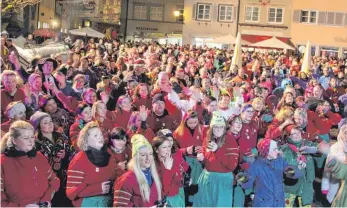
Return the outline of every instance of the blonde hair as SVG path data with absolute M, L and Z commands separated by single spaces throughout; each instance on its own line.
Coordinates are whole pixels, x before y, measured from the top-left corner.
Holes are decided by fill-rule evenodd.
M 308 122 L 307 111 L 303 108 L 297 108 L 294 113 L 294 117 L 298 117 L 298 116 L 303 118 L 304 120 L 304 126 L 301 127 L 306 127 L 306 126 Z
M 199 122 L 197 111 L 189 110 L 184 116 L 185 118 L 181 120 L 181 122 L 180 124 L 175 131 L 175 135 L 176 134 L 179 136 L 183 136 L 186 126 L 186 121 L 187 123 L 188 119 L 192 119 L 197 118 Z M 199 134 L 201 135 L 202 133 L 202 127 L 200 123 L 198 122 L 197 126 L 194 128 L 197 129 Z
M 28 122 L 19 120 L 12 123 L 8 132 L 2 137 L 0 147 L 1 154 L 4 153 L 4 152 L 6 148 L 10 148 L 14 146 L 14 142 L 13 144 L 14 139 L 15 139 L 21 136 L 21 131 L 19 130 L 32 130 L 34 133 L 34 127 L 29 123 Z
M 101 130 L 99 126 L 98 122 L 96 122 L 90 121 L 92 122 L 87 123 L 84 127 L 80 132 L 78 137 L 77 144 L 78 148 L 79 148 L 83 151 L 87 151 L 88 149 L 88 142 L 89 130 L 95 128 L 99 128 L 101 132 Z
M 265 105 L 265 100 L 264 99 L 260 97 L 257 97 L 253 99 L 252 104 L 253 109 L 256 103 L 261 103 L 263 103 L 261 104 Z M 266 106 L 262 107 L 264 108 Z
M 102 101 L 98 100 L 100 101 L 95 102 L 93 105 L 91 111 L 93 120 L 94 119 L 96 119 L 98 105 L 100 104 L 104 104 L 106 108 L 106 104 Z
M 294 109 L 292 107 L 284 106 L 277 114 L 275 117 L 275 119 L 282 123 L 286 119 L 293 116 L 294 114 Z
M 139 161 L 140 159 L 140 155 L 139 151 L 138 151 L 135 156 L 131 159 L 128 165 L 128 169 L 133 171 L 136 177 L 137 181 L 139 185 L 141 196 L 143 201 L 148 202 L 149 202 L 150 196 L 150 187 L 147 183 L 147 180 L 142 170 L 141 170 Z M 159 175 L 156 167 L 155 162 L 153 155 L 152 156 L 151 155 L 153 161 L 150 167 L 150 169 L 153 179 L 155 183 L 158 195 L 159 202 L 162 198 L 161 194 L 162 188 L 162 187 Z

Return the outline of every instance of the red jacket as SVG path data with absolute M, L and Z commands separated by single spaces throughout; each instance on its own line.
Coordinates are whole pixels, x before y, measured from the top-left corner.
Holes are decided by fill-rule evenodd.
M 19 88 L 18 88 L 14 96 L 12 96 L 4 89 L 1 90 L 1 118 L 2 122 L 6 121 L 7 120 L 7 116 L 4 115 L 4 113 L 9 103 L 17 101 L 22 101 L 24 103 L 25 98 L 25 94 L 23 90 Z
M 150 187 L 150 198 L 149 202 L 146 202 L 142 199 L 140 189 L 135 175 L 134 172 L 129 170 L 129 171 L 125 173 L 115 182 L 114 189 L 114 202 L 113 206 L 116 207 L 149 207 L 154 206 L 156 202 L 158 199 L 158 194 L 154 180 L 153 181 L 152 185 Z
M 117 111 L 108 112 L 107 115 L 107 119 L 113 122 L 115 126 L 119 126 L 125 129 L 127 129 L 129 120 L 132 113 L 132 111 L 127 112 L 125 111 L 119 112 L 121 111 L 115 110 Z
M 327 134 L 329 133 L 332 126 L 334 125 L 338 125 L 342 118 L 338 113 L 334 113 L 330 111 L 329 110 L 326 114 L 321 117 L 322 116 L 317 116 L 317 117 L 314 122 L 315 124 L 315 125 L 319 131 L 319 134 L 324 135 L 322 134 Z
M 246 156 L 251 154 L 251 150 L 257 146 L 258 134 L 258 127 L 255 121 L 253 120 L 249 123 L 244 123 L 242 124 L 242 128 L 240 133 L 240 137 L 238 140 L 240 155 L 241 168 L 243 166 L 242 160 L 243 162 L 243 156 Z
M 116 178 L 120 177 L 120 176 L 126 172 L 126 170 L 124 170 L 120 167 L 118 165 L 119 162 L 127 161 L 126 166 L 132 157 L 132 153 L 131 148 L 127 145 L 125 149 L 121 153 L 117 153 L 111 149 L 110 152 L 112 152 L 114 158 L 114 162 L 116 167 Z
M 227 133 L 225 140 L 225 142 L 223 146 L 218 148 L 215 152 L 210 151 L 209 152 L 207 148 L 209 141 L 207 141 L 207 137 L 205 137 L 203 145 L 204 162 L 206 170 L 212 172 L 218 172 L 223 173 L 230 172 L 234 171 L 238 164 L 239 151 L 239 147 L 236 140 L 240 136 L 236 136 L 230 133 Z
M 60 180 L 56 176 L 46 158 L 41 153 L 37 152 L 35 157 L 30 159 L 26 156 L 16 157 L 9 157 L 3 154 L 1 156 L 1 207 L 23 207 L 26 205 L 40 202 L 51 201 L 53 193 L 59 189 L 60 185 Z
M 316 140 L 316 137 L 319 133 L 319 129 L 317 129 L 314 122 L 317 118 L 317 116 L 315 112 L 308 110 L 307 113 L 307 122 L 308 120 L 306 127 L 302 132 L 302 136 L 303 138 L 313 142 L 316 142 L 317 138 Z M 319 142 L 321 141 L 320 138 L 317 142 Z
M 82 205 L 83 198 L 93 196 L 102 195 L 102 188 L 101 184 L 106 181 L 111 181 L 111 182 L 115 180 L 115 169 L 114 158 L 110 152 L 111 156 L 108 166 L 102 167 L 98 167 L 93 164 L 88 158 L 84 151 L 79 151 L 81 152 L 77 153 L 70 163 L 67 174 L 67 184 L 66 193 L 67 197 L 71 200 L 74 206 L 79 207 Z
M 187 127 L 184 128 L 184 130 L 183 135 L 179 135 L 176 130 L 173 134 L 174 137 L 178 143 L 180 148 L 180 153 L 181 151 L 184 155 L 185 154 L 187 147 L 194 146 L 202 146 L 203 144 L 203 140 L 207 132 L 208 128 L 206 128 L 201 125 L 200 124 L 200 129 L 199 131 L 199 126 L 194 130 L 194 134 L 192 135 Z
M 268 127 L 267 131 L 265 135 L 265 138 L 270 139 L 277 141 L 281 138 L 282 134 L 282 131 L 278 130 L 280 129 L 278 128 L 281 124 L 277 119 L 273 119 L 273 120 L 269 126 Z
M 159 165 L 157 165 L 158 169 L 159 176 L 161 177 L 162 188 L 164 193 L 164 196 L 168 196 L 169 197 L 177 195 L 179 192 L 179 188 L 182 188 L 183 173 L 187 171 L 189 167 L 188 163 L 185 161 L 181 153 L 179 152 L 178 152 L 172 155 L 173 160 L 173 164 L 171 170 L 166 169 L 163 163 L 164 162 L 159 161 Z
M 181 121 L 182 117 L 180 110 L 177 114 L 171 115 L 173 114 L 169 114 L 167 110 L 165 110 L 163 115 L 159 117 L 154 114 L 156 113 L 152 112 L 151 112 L 147 119 L 148 126 L 152 129 L 154 133 L 157 133 L 159 130 L 164 129 L 168 129 L 172 131 L 174 131 L 179 125 Z

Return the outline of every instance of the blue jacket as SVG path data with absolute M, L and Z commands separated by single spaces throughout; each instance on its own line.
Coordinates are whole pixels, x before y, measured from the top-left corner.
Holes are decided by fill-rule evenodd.
M 255 181 L 255 197 L 253 203 L 253 207 L 285 207 L 284 185 L 283 180 L 283 173 L 289 165 L 282 157 L 278 157 L 278 158 L 274 160 L 270 160 L 259 157 L 254 162 L 250 167 L 246 173 L 249 178 L 248 182 L 242 185 L 244 189 L 252 187 Z M 295 170 L 295 174 L 293 178 L 297 178 L 301 176 L 301 172 L 297 168 L 293 167 Z

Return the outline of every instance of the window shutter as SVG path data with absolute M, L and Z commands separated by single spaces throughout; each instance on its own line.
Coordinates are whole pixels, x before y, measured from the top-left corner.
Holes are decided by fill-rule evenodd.
M 326 23 L 326 17 L 327 13 L 323 11 L 320 11 L 319 13 L 318 20 L 318 24 L 321 25 L 325 25 Z
M 334 21 L 335 13 L 331 12 L 327 12 L 327 24 L 330 25 L 334 25 Z
M 293 15 L 293 22 L 300 23 L 301 22 L 300 18 L 301 20 L 301 10 L 294 10 Z
M 217 4 L 216 3 L 213 7 L 213 12 L 212 16 L 213 14 L 213 19 L 211 20 L 218 21 L 219 17 L 218 18 L 219 14 L 219 7 L 218 9 L 219 5 Z
M 192 19 L 195 20 L 196 20 L 196 19 L 197 5 L 195 4 L 193 4 L 192 11 Z
M 343 20 L 344 14 L 342 13 L 335 13 L 335 25 L 342 26 L 343 24 Z

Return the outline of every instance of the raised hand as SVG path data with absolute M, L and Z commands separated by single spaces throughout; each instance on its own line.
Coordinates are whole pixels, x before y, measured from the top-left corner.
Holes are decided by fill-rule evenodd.
M 141 107 L 140 105 L 139 114 L 139 115 L 141 119 L 141 121 L 146 121 L 148 116 L 148 110 L 143 104 Z

